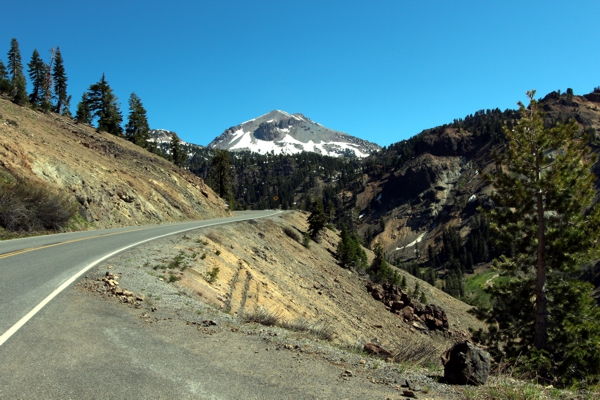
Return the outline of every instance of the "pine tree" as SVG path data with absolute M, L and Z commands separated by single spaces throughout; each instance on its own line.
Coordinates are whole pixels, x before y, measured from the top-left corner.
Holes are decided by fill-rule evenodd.
M 579 135 L 579 128 L 573 120 L 550 129 L 544 126 L 543 115 L 534 98 L 535 91 L 530 91 L 528 108 L 519 102 L 521 118 L 512 130 L 504 129 L 509 146 L 501 156 L 497 156 L 498 172 L 488 178 L 494 186 L 495 192 L 492 198 L 496 206 L 489 214 L 491 221 L 490 227 L 499 247 L 507 252 L 494 261 L 494 265 L 506 278 L 486 289 L 495 297 L 493 308 L 485 315 L 490 325 L 489 343 L 497 345 L 496 354 L 514 363 L 520 356 L 527 360 L 526 368 L 543 377 L 550 378 L 560 377 L 565 383 L 600 374 L 600 312 L 591 297 L 592 286 L 579 280 L 583 263 L 598 256 L 598 239 L 600 235 L 600 207 L 592 206 L 595 194 L 594 183 L 596 179 L 590 168 L 596 160 L 588 145 L 588 138 Z
M 210 179 L 213 183 L 213 187 L 221 198 L 226 199 L 229 197 L 230 188 L 232 180 L 232 166 L 229 152 L 226 150 L 216 149 L 211 160 Z
M 75 118 L 76 122 L 91 125 L 93 120 L 92 113 L 89 106 L 89 102 L 87 92 L 83 92 L 82 98 L 77 107 Z
M 325 213 L 323 205 L 320 200 L 315 200 L 317 201 L 313 202 L 311 213 L 308 218 L 309 227 L 308 232 L 312 239 L 316 239 L 319 233 L 324 229 L 327 222 L 327 216 Z
M 181 142 L 177 134 L 173 133 L 171 140 L 171 159 L 174 164 L 178 166 L 183 166 L 187 158 L 187 154 L 183 150 L 181 146 Z
M 396 271 L 392 269 L 389 263 L 385 260 L 385 256 L 383 246 L 378 240 L 373 247 L 373 251 L 375 256 L 369 268 L 369 272 L 371 279 L 377 282 L 387 282 L 396 285 L 401 282 L 400 277 Z
M 31 84 L 32 84 L 32 90 L 29 96 L 29 101 L 32 106 L 39 106 L 42 95 L 42 89 L 43 81 L 45 77 L 45 65 L 38 52 L 37 49 L 34 49 L 30 62 L 28 64 L 28 72 Z
M 135 93 L 131 93 L 129 100 L 129 107 L 130 111 L 125 131 L 126 138 L 130 141 L 141 147 L 148 149 L 152 146 L 149 145 L 148 139 L 150 139 L 150 130 L 145 109 L 142 104 L 141 100 Z
M 105 131 L 114 135 L 121 135 L 123 131 L 121 125 L 122 121 L 122 117 L 117 98 L 105 78 L 104 73 L 100 81 L 90 86 L 87 92 L 87 100 L 88 106 L 94 118 L 98 118 L 97 131 Z
M 350 268 L 358 270 L 364 269 L 367 265 L 367 257 L 365 252 L 360 244 L 360 241 L 357 235 L 353 232 L 349 232 L 344 224 L 342 227 L 340 241 L 338 244 L 337 252 L 336 256 L 341 266 L 345 268 Z
M 11 47 L 8 53 L 8 71 L 11 77 L 10 88 L 10 95 L 14 103 L 21 105 L 25 104 L 27 102 L 26 81 L 23 71 L 23 67 L 21 59 L 21 55 L 17 39 L 13 38 L 11 41 Z
M 54 91 L 54 97 L 56 101 L 54 108 L 54 112 L 63 115 L 70 115 L 69 105 L 71 97 L 67 93 L 67 78 L 64 66 L 64 62 L 59 48 L 57 46 L 54 57 L 53 71 Z
M 7 70 L 3 62 L 0 59 L 0 93 L 9 93 L 11 85 Z

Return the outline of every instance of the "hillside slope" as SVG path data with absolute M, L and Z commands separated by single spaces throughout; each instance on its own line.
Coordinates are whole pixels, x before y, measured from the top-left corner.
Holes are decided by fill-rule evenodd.
M 415 328 L 414 322 L 393 313 L 367 291 L 367 276 L 340 267 L 333 256 L 340 238 L 335 231 L 325 230 L 321 243 L 312 243 L 308 249 L 289 235 L 286 231 L 302 232 L 307 230 L 306 212 L 290 211 L 272 217 L 204 229 L 151 243 L 111 262 L 120 278 L 121 285 L 134 292 L 145 292 L 153 306 L 163 309 L 173 301 L 181 303 L 178 296 L 165 295 L 160 288 L 170 281 L 174 291 L 185 288 L 181 292 L 235 316 L 252 319 L 258 313 L 263 313 L 279 324 L 295 327 L 311 327 L 341 345 L 361 349 L 365 343 L 376 342 L 394 354 L 401 353 L 398 361 L 406 360 L 439 362 L 439 355 L 456 340 L 468 336 L 468 328 L 484 328 L 483 324 L 467 312 L 471 307 L 436 288 L 401 271 L 406 278 L 409 291 L 418 281 L 430 304 L 441 306 L 446 312 L 449 328 L 446 332 Z M 90 288 L 96 291 L 105 286 L 92 278 Z
M 364 189 L 357 197 L 357 204 L 362 211 L 364 224 L 362 230 L 383 243 L 388 252 L 401 261 L 426 261 L 428 245 L 438 252 L 442 244 L 442 233 L 445 228 L 454 227 L 463 239 L 471 230 L 471 219 L 478 206 L 488 207 L 491 188 L 482 177 L 494 167 L 492 152 L 502 152 L 505 145 L 502 130 L 504 126 L 510 127 L 518 120 L 518 113 L 513 110 L 501 111 L 497 109 L 481 111 L 453 123 L 427 130 L 408 140 L 391 145 L 386 151 L 374 155 L 367 161 Z M 591 147 L 597 152 L 600 129 L 600 93 L 595 92 L 582 96 L 577 96 L 552 92 L 540 100 L 540 107 L 545 113 L 545 123 L 552 124 L 574 118 L 583 131 L 591 135 Z M 599 164 L 595 164 L 594 171 L 598 171 Z
M 224 204 L 202 180 L 191 173 L 123 139 L 81 124 L 76 124 L 70 119 L 52 113 L 46 114 L 22 107 L 0 98 L 0 178 L 10 180 L 19 178 L 40 183 L 54 190 L 68 193 L 78 207 L 79 213 L 86 224 L 99 228 L 210 218 L 230 214 Z

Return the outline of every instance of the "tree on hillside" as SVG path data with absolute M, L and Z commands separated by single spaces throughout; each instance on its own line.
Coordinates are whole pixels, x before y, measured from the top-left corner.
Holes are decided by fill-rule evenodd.
M 171 140 L 171 161 L 176 165 L 182 167 L 187 159 L 187 155 L 183 149 L 182 150 L 181 142 L 179 138 L 176 133 L 173 133 Z
M 505 129 L 508 146 L 505 152 L 497 158 L 497 172 L 488 178 L 496 189 L 492 197 L 495 207 L 488 213 L 491 220 L 490 228 L 498 244 L 506 253 L 494 261 L 494 265 L 506 278 L 497 281 L 487 289 L 494 299 L 492 309 L 485 315 L 490 325 L 487 343 L 496 345 L 496 356 L 514 363 L 520 358 L 526 370 L 532 371 L 539 377 L 560 380 L 566 383 L 592 376 L 597 377 L 600 372 L 600 312 L 591 296 L 592 286 L 580 280 L 583 265 L 591 259 L 598 257 L 598 242 L 600 235 L 600 207 L 592 206 L 595 194 L 594 183 L 596 179 L 590 168 L 596 160 L 588 145 L 588 138 L 579 134 L 579 128 L 573 120 L 550 129 L 544 126 L 543 114 L 534 98 L 535 90 L 527 93 L 530 102 L 528 108 L 519 102 L 521 118 L 512 130 Z
M 23 73 L 23 68 L 19 46 L 17 39 L 13 38 L 11 41 L 11 47 L 8 53 L 8 71 L 11 77 L 10 86 L 10 95 L 14 103 L 21 105 L 25 104 L 27 102 L 26 81 L 25 77 Z
M 119 106 L 118 100 L 105 78 L 105 75 L 103 74 L 100 81 L 90 86 L 87 92 L 87 100 L 88 106 L 94 118 L 98 118 L 97 131 L 105 131 L 114 135 L 120 135 L 124 132 L 121 126 L 122 120 L 122 115 Z
M 43 80 L 45 79 L 46 73 L 46 66 L 38 53 L 37 49 L 34 49 L 30 62 L 28 64 L 28 72 L 30 80 L 32 87 L 31 93 L 29 95 L 29 101 L 31 105 L 35 107 L 39 106 L 42 95 Z
M 10 81 L 6 67 L 2 61 L 0 59 L 0 93 L 8 93 L 10 92 L 10 88 L 11 86 Z
M 312 207 L 311 213 L 308 218 L 309 227 L 308 232 L 312 239 L 317 239 L 318 235 L 325 227 L 327 223 L 328 218 L 323 206 L 321 200 L 317 200 L 313 202 Z
M 67 78 L 64 66 L 64 62 L 59 47 L 57 47 L 55 52 L 53 69 L 54 93 L 54 97 L 56 102 L 54 106 L 54 112 L 58 113 L 58 114 L 70 116 L 71 114 L 70 109 L 69 111 L 71 97 L 67 93 Z
M 376 282 L 387 282 L 396 285 L 400 284 L 401 280 L 399 274 L 390 265 L 385 259 L 385 255 L 383 246 L 381 242 L 377 241 L 374 246 L 373 249 L 375 256 L 368 271 L 370 275 L 372 280 Z
M 125 129 L 126 138 L 130 141 L 141 147 L 148 149 L 150 148 L 148 140 L 150 137 L 150 130 L 147 118 L 147 113 L 139 97 L 135 93 L 131 93 L 129 100 L 129 107 L 130 111 Z
M 338 244 L 337 252 L 336 256 L 341 266 L 345 268 L 349 268 L 359 270 L 366 268 L 367 264 L 367 257 L 365 252 L 360 243 L 360 240 L 357 234 L 348 230 L 344 224 L 342 226 L 340 242 Z
M 81 101 L 78 103 L 75 117 L 75 121 L 78 123 L 88 124 L 88 125 L 92 124 L 93 119 L 91 110 L 90 110 L 88 97 L 87 92 L 84 92 Z
M 229 152 L 227 150 L 215 149 L 214 154 L 211 160 L 210 178 L 214 183 L 213 187 L 221 198 L 225 199 L 229 199 L 230 188 L 232 180 L 232 166 Z

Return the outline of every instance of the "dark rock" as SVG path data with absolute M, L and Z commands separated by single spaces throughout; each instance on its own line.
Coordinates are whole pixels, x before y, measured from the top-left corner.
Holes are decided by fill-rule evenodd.
M 447 383 L 465 385 L 465 384 L 482 385 L 487 381 L 490 369 L 490 356 L 488 352 L 476 346 L 470 342 L 459 342 L 455 344 L 448 350 L 441 355 L 442 362 L 444 366 L 444 377 Z
M 387 357 L 391 357 L 394 355 L 382 347 L 374 343 L 368 343 L 364 345 L 364 350 L 368 353 L 374 355 L 382 356 Z

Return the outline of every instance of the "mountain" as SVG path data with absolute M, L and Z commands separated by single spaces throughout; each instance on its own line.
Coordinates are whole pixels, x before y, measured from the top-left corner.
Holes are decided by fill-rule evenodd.
M 502 153 L 506 147 L 503 128 L 514 126 L 520 117 L 518 110 L 479 110 L 451 123 L 426 130 L 411 138 L 391 145 L 383 151 L 363 160 L 363 173 L 359 180 L 348 185 L 342 194 L 352 193 L 354 200 L 348 206 L 359 208 L 360 231 L 367 242 L 378 241 L 382 243 L 388 256 L 395 264 L 411 268 L 418 274 L 423 268 L 434 267 L 438 276 L 444 278 L 453 266 L 471 272 L 485 268 L 495 255 L 489 236 L 489 224 L 478 216 L 477 207 L 489 208 L 493 206 L 490 196 L 493 189 L 482 176 L 496 168 L 492 153 Z M 583 96 L 568 93 L 553 92 L 540 99 L 539 106 L 545 113 L 545 124 L 549 126 L 573 118 L 584 132 L 591 136 L 590 146 L 596 153 L 600 152 L 600 90 Z M 596 163 L 592 169 L 600 176 L 600 164 Z M 600 199 L 600 180 L 595 183 Z M 453 258 L 455 264 L 449 265 Z
M 158 149 L 163 153 L 167 155 L 171 154 L 171 141 L 174 134 L 177 134 L 173 131 L 162 129 L 151 129 L 149 133 L 150 133 L 151 137 L 149 140 L 155 142 Z M 195 144 L 186 142 L 180 138 L 180 146 L 187 155 L 189 159 L 198 153 L 204 154 L 203 149 L 204 151 L 205 147 L 200 145 Z
M 272 153 L 279 154 L 294 154 L 304 151 L 337 157 L 344 156 L 354 156 L 362 158 L 380 149 L 378 145 L 349 135 L 345 133 L 333 130 L 313 121 L 301 114 L 290 114 L 284 111 L 276 110 L 228 129 L 208 145 L 209 148 L 224 149 L 232 151 L 239 151 L 246 150 L 262 154 Z

